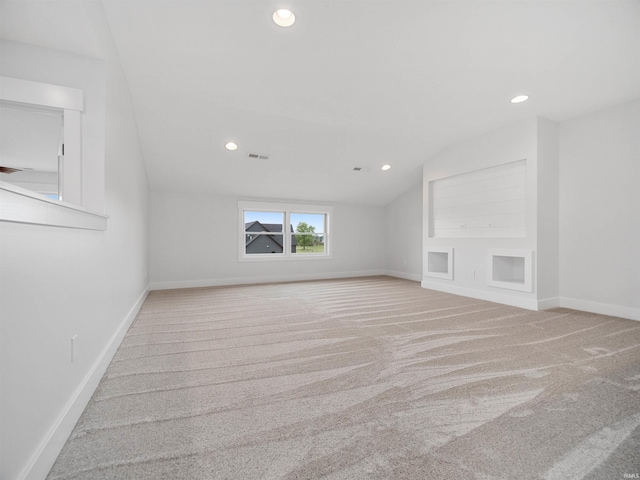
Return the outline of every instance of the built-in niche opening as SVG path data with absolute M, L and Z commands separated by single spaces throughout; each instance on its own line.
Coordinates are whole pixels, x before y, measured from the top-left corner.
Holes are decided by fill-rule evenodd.
M 427 262 L 426 275 L 432 277 L 453 280 L 453 248 L 449 247 L 444 247 L 436 248 L 430 247 L 427 251 Z
M 493 256 L 493 280 L 496 281 L 509 282 L 521 284 L 524 284 L 525 280 L 525 275 L 524 268 L 525 262 L 523 257 L 503 256 Z
M 496 287 L 531 292 L 532 288 L 532 251 L 493 251 L 489 253 L 489 285 Z

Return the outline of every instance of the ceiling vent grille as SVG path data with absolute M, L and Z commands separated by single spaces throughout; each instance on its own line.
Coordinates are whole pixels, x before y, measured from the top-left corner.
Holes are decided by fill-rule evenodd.
M 264 154 L 252 153 L 248 153 L 247 157 L 249 158 L 256 159 L 267 160 L 269 159 L 269 155 Z

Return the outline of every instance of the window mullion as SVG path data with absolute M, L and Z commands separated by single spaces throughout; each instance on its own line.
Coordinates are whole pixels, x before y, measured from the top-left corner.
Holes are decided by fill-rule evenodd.
M 283 226 L 284 248 L 285 256 L 291 256 L 291 234 L 289 226 L 290 224 L 290 213 L 288 210 L 283 213 L 285 213 L 285 219 L 284 217 L 285 222 Z

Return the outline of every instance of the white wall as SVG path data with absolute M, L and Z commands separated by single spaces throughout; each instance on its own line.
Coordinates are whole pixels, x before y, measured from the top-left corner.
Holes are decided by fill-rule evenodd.
M 558 124 L 540 118 L 503 128 L 453 146 L 430 159 L 424 164 L 424 246 L 454 247 L 454 280 L 424 277 L 423 286 L 535 309 L 561 306 L 640 320 L 640 101 L 631 102 Z M 429 238 L 429 181 L 516 160 L 527 157 L 527 232 L 524 238 L 448 238 Z M 534 291 L 530 293 L 502 290 L 487 286 L 487 269 L 486 252 L 490 249 L 529 249 L 534 251 Z M 468 274 L 475 270 L 474 279 Z
M 564 306 L 640 319 L 640 101 L 634 101 L 562 123 L 560 129 L 560 292 Z
M 423 214 L 423 247 L 454 247 L 453 267 L 454 273 L 453 280 L 434 278 L 426 276 L 427 267 L 425 262 L 423 269 L 423 286 L 458 294 L 522 306 L 528 308 L 537 308 L 536 275 L 535 267 L 533 274 L 534 292 L 526 292 L 504 289 L 488 286 L 488 251 L 494 249 L 519 250 L 531 250 L 535 252 L 537 245 L 537 217 L 538 137 L 538 127 L 539 119 L 534 118 L 527 121 L 505 127 L 455 145 L 427 160 L 424 165 L 423 188 L 424 207 Z M 430 181 L 516 161 L 527 159 L 526 199 L 526 236 L 519 238 L 447 238 L 429 237 L 429 185 Z M 423 263 L 428 257 L 423 251 Z
M 537 296 L 539 307 L 544 308 L 558 306 L 559 300 L 559 163 L 558 124 L 549 120 L 538 118 L 537 125 L 537 214 L 536 225 L 537 235 L 536 262 Z
M 384 211 L 385 215 L 385 268 L 386 274 L 417 281 L 422 280 L 422 228 L 423 214 L 422 205 L 423 201 L 422 194 L 422 181 L 419 184 L 409 190 L 385 207 Z
M 279 262 L 238 262 L 238 198 L 229 196 L 201 195 L 151 192 L 150 240 L 151 288 L 168 288 L 324 278 L 384 274 L 384 208 L 372 207 L 334 204 L 332 239 L 332 258 Z
M 100 379 L 103 355 L 114 339 L 131 320 L 146 291 L 148 224 L 147 187 L 127 84 L 104 26 L 94 25 L 95 33 L 103 44 L 106 63 L 106 117 L 105 212 L 109 216 L 107 232 L 0 222 L 0 377 L 2 382 L 0 396 L 0 479 L 44 478 Z M 22 45 L 16 62 L 3 61 L 3 75 L 76 86 L 77 72 L 58 63 L 61 58 L 69 58 L 68 66 L 79 61 L 79 57 Z M 78 335 L 78 358 L 71 363 L 70 340 L 73 335 Z

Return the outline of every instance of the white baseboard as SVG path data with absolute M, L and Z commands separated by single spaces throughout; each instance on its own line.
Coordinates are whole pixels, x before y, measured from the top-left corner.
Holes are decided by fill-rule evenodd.
M 366 270 L 358 271 L 300 274 L 277 275 L 258 277 L 234 277 L 211 279 L 190 280 L 159 282 L 152 282 L 150 285 L 150 290 L 157 290 L 208 287 L 240 285 L 266 283 L 318 280 L 341 278 L 360 277 L 386 275 L 385 270 Z
M 599 314 L 619 317 L 633 320 L 640 321 L 640 309 L 577 299 L 562 297 L 554 297 L 540 300 L 514 297 L 502 294 L 465 288 L 458 286 L 445 284 L 422 280 L 421 285 L 424 288 L 474 298 L 485 300 L 532 310 L 545 310 L 560 307 Z M 390 271 L 388 274 L 393 275 Z
M 479 299 L 507 305 L 514 306 L 530 310 L 538 310 L 538 301 L 533 298 L 525 298 L 507 295 L 501 293 L 484 291 L 440 283 L 433 282 L 426 280 L 422 280 L 421 285 L 423 288 Z
M 93 394 L 134 319 L 142 306 L 150 290 L 145 289 L 128 313 L 77 389 L 73 394 L 51 429 L 45 437 L 18 478 L 22 480 L 40 480 L 45 479 Z
M 415 274 L 404 272 L 386 270 L 385 275 L 403 279 L 419 282 L 423 279 L 421 274 Z
M 554 308 L 560 307 L 560 298 L 558 297 L 554 297 L 550 298 L 544 299 L 537 301 L 538 305 L 538 310 L 546 310 Z
M 583 311 L 599 314 L 619 317 L 633 320 L 640 321 L 640 309 L 636 308 L 614 305 L 572 298 L 560 297 L 560 307 L 568 308 Z

